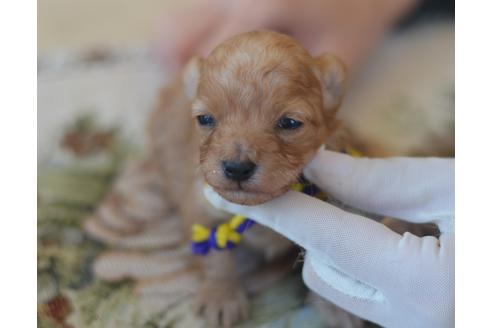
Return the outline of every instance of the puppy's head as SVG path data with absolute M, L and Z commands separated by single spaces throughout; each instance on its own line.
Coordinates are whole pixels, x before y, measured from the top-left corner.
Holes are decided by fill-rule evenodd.
M 252 205 L 267 201 L 287 191 L 292 183 L 296 182 L 303 168 L 324 142 L 335 126 L 335 114 L 344 92 L 345 68 L 335 57 L 327 54 L 314 58 L 294 40 L 288 36 L 272 32 L 263 31 L 241 34 L 220 44 L 206 59 L 195 58 L 187 65 L 184 75 L 185 89 L 192 102 L 192 113 L 201 136 L 200 147 L 200 169 L 207 183 L 226 199 L 236 203 Z

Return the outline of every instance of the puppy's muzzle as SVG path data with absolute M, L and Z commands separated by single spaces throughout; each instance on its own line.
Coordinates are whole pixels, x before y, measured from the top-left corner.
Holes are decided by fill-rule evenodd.
M 222 161 L 223 172 L 226 178 L 238 182 L 244 181 L 248 179 L 253 175 L 257 168 L 256 164 L 250 161 L 242 161 L 238 162 L 234 161 Z

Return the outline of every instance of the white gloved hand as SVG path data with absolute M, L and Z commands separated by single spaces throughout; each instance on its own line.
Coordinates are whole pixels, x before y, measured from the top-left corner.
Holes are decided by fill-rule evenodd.
M 398 218 L 417 223 L 433 222 L 442 230 L 439 239 L 430 236 L 421 238 L 408 233 L 401 236 L 379 223 L 359 215 L 346 212 L 334 206 L 298 192 L 291 191 L 265 204 L 254 206 L 242 206 L 225 201 L 208 186 L 205 190 L 206 197 L 217 207 L 233 213 L 242 214 L 279 232 L 306 249 L 303 277 L 307 285 L 317 293 L 348 311 L 386 327 L 453 327 L 454 320 L 454 160 L 433 158 L 402 158 L 380 159 L 354 158 L 347 155 L 322 150 L 306 168 L 304 173 L 307 178 L 334 197 L 346 204 L 364 211 Z

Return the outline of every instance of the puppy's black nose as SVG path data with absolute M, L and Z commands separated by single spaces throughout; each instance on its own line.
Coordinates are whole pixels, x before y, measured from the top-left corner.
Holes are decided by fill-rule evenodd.
M 228 179 L 233 180 L 238 182 L 246 180 L 250 178 L 254 173 L 256 169 L 256 164 L 250 161 L 243 161 L 239 162 L 231 161 L 224 161 L 222 163 L 224 174 Z

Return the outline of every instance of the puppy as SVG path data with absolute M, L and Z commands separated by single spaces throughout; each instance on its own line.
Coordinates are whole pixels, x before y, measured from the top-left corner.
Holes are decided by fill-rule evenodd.
M 329 54 L 313 57 L 291 37 L 270 31 L 243 33 L 222 43 L 206 58 L 193 58 L 184 70 L 183 85 L 177 83 L 161 93 L 161 101 L 150 122 L 151 153 L 160 166 L 165 180 L 166 195 L 182 216 L 187 234 L 193 222 L 212 227 L 232 216 L 210 206 L 201 194 L 206 182 L 224 198 L 232 202 L 249 205 L 263 203 L 286 192 L 293 183 L 297 182 L 303 168 L 332 134 L 338 125 L 335 115 L 343 97 L 346 72 L 343 64 L 334 56 Z M 198 296 L 196 309 L 214 325 L 229 325 L 245 318 L 248 310 L 247 297 L 238 277 L 232 251 L 213 251 L 199 259 L 202 263 L 205 277 L 202 289 Z M 263 250 L 271 258 L 282 254 L 292 246 L 290 242 L 266 228 L 258 226 L 244 234 L 244 243 Z

